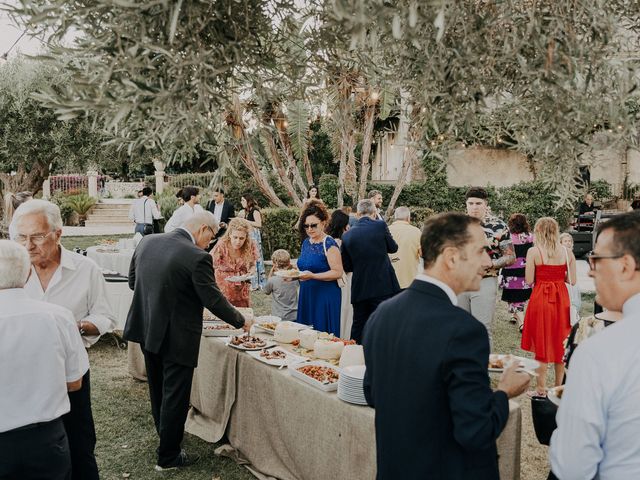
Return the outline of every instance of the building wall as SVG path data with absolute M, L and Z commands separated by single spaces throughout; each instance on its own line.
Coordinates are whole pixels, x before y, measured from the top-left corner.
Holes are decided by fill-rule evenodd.
M 500 187 L 509 186 L 524 181 L 535 180 L 526 156 L 514 151 L 478 147 L 457 149 L 449 151 L 446 171 L 449 185 L 459 187 L 471 185 L 484 186 L 490 185 Z

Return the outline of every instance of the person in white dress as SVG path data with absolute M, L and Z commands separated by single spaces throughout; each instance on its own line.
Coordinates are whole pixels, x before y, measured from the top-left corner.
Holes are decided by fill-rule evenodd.
M 192 186 L 188 186 L 181 190 L 182 194 L 181 197 L 184 202 L 184 204 L 174 211 L 173 215 L 171 217 L 167 222 L 164 229 L 165 233 L 170 232 L 183 225 L 190 218 L 197 213 L 203 212 L 205 210 L 199 205 L 200 199 L 199 188 Z
M 353 307 L 351 303 L 351 285 L 352 273 L 346 273 L 347 280 L 341 289 L 341 304 L 340 335 L 342 339 L 350 339 L 351 328 L 353 321 Z M 342 241 L 342 236 L 349 228 L 349 215 L 341 210 L 335 210 L 332 214 L 326 233 L 334 239 L 340 248 Z

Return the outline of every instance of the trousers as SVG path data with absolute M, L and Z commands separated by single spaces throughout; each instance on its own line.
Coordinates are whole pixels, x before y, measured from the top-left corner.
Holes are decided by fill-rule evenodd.
M 35 424 L 6 432 L 0 433 L 0 480 L 71 480 L 71 461 L 68 441 L 63 424 L 59 418 L 53 421 Z
M 90 389 L 90 370 L 88 370 L 82 378 L 82 386 L 80 390 L 68 393 L 71 406 L 70 413 L 64 414 L 62 418 L 68 439 L 71 456 L 72 470 L 72 480 L 99 480 L 98 469 L 94 453 L 96 441 L 95 429 L 91 403 Z
M 170 465 L 180 454 L 182 441 L 184 436 L 184 426 L 187 418 L 193 373 L 194 368 L 177 364 L 166 359 L 160 354 L 152 353 L 142 349 L 145 361 L 153 420 L 160 440 L 158 451 L 157 465 L 164 467 Z

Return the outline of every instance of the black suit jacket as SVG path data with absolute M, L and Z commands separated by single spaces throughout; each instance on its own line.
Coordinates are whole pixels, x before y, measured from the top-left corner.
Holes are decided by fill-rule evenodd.
M 223 203 L 220 222 L 225 222 L 223 223 L 228 224 L 231 218 L 235 217 L 235 211 L 232 203 L 226 200 Z M 214 214 L 215 208 L 215 201 L 211 200 L 207 205 L 207 210 Z M 216 236 L 217 239 L 222 236 L 226 232 L 226 228 L 219 230 Z
M 397 252 L 398 248 L 385 222 L 373 220 L 368 217 L 363 217 L 343 235 L 341 250 L 343 265 L 346 272 L 353 272 L 351 294 L 351 302 L 355 303 L 365 300 L 392 295 L 401 290 L 394 270 L 387 254 Z
M 215 283 L 211 256 L 194 244 L 188 232 L 182 229 L 177 229 L 169 233 L 147 236 L 143 238 L 134 252 L 129 271 L 129 286 L 134 292 L 124 331 L 124 339 L 138 343 L 147 351 L 162 355 L 174 363 L 193 367 L 197 367 L 204 306 L 221 319 L 238 328 L 244 324 L 244 318 L 224 297 Z
M 364 383 L 367 401 L 376 409 L 375 425 L 376 429 L 378 479 L 481 480 L 499 480 L 496 440 L 506 424 L 509 414 L 508 397 L 503 391 L 491 391 L 488 373 L 489 341 L 485 327 L 467 312 L 455 306 L 440 287 L 416 279 L 407 290 L 381 304 L 369 319 L 364 331 L 364 354 L 367 368 Z

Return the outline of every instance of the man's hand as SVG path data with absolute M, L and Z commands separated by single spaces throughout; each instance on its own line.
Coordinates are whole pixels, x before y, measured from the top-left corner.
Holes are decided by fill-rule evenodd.
M 100 333 L 96 325 L 91 322 L 87 321 L 82 321 L 78 322 L 78 327 L 81 334 L 82 335 L 100 335 Z
M 516 371 L 519 367 L 518 363 L 514 362 L 506 368 L 501 376 L 497 389 L 504 391 L 507 395 L 509 399 L 520 395 L 526 390 L 530 383 L 530 376 L 526 373 Z

